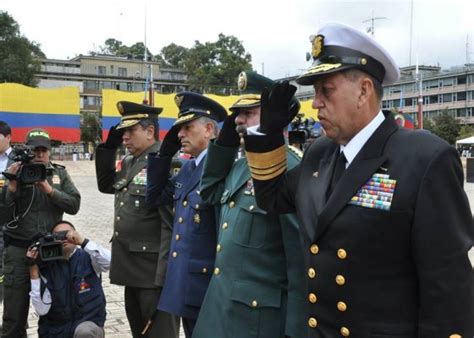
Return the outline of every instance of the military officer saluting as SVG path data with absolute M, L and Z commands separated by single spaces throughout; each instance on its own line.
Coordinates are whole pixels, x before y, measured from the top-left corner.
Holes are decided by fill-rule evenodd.
M 227 116 L 225 108 L 211 99 L 197 93 L 183 92 L 174 97 L 179 109 L 178 118 L 164 139 L 158 155 L 149 157 L 148 171 L 147 198 L 158 205 L 174 203 L 175 211 L 171 244 L 166 277 L 158 309 L 181 316 L 186 337 L 190 338 L 213 271 L 216 248 L 216 212 L 213 206 L 203 202 L 200 196 L 199 185 L 204 161 L 209 141 L 217 136 L 218 131 L 217 122 L 223 121 Z M 183 164 L 179 173 L 170 179 L 167 178 L 172 158 L 181 147 L 183 152 L 192 156 L 191 160 Z
M 271 80 L 252 72 L 240 74 L 239 86 L 244 91 L 238 100 L 230 109 L 233 113 L 225 120 L 221 131 L 216 141 L 210 144 L 204 166 L 201 184 L 201 196 L 203 200 L 220 208 L 218 227 L 219 231 L 213 275 L 194 331 L 193 338 L 249 338 L 253 337 L 278 338 L 290 337 L 295 338 L 306 336 L 303 258 L 300 246 L 297 217 L 293 214 L 277 216 L 269 214 L 257 207 L 253 190 L 253 185 L 246 158 L 235 160 L 240 144 L 240 138 L 236 129 L 242 130 L 258 123 L 260 112 L 260 92 L 263 87 L 272 85 Z M 291 167 L 299 163 L 299 157 L 288 149 L 288 162 Z
M 158 116 L 163 108 L 154 107 L 123 101 L 116 104 L 122 117 L 119 125 L 111 128 L 107 141 L 97 147 L 96 160 L 96 171 L 99 190 L 104 193 L 115 194 L 114 232 L 112 239 L 112 255 L 110 273 L 111 283 L 125 286 L 125 307 L 133 337 L 140 337 L 142 331 L 150 318 L 154 316 L 156 305 L 165 276 L 171 229 L 172 214 L 170 206 L 158 208 L 145 202 L 145 194 L 147 179 L 147 163 L 148 153 L 159 151 L 158 134 Z M 156 316 L 153 324 L 146 333 L 148 337 L 166 338 L 177 337 L 179 328 L 177 317 L 160 311 Z M 117 148 L 123 143 L 129 154 L 116 165 L 115 163 Z
M 303 160 L 297 167 L 287 171 L 282 130 L 295 116 L 288 108 L 288 94 L 296 90 L 286 82 L 280 83 L 262 95 L 262 113 L 259 130 L 267 136 L 248 136 L 245 141 L 259 206 L 272 213 L 297 212 L 301 219 L 307 270 L 309 312 L 306 318 L 311 337 L 355 337 L 456 338 L 473 336 L 473 274 L 467 251 L 472 248 L 474 232 L 469 204 L 463 188 L 463 169 L 456 150 L 438 137 L 424 131 L 412 131 L 398 127 L 390 113 L 379 110 L 383 93 L 382 84 L 393 84 L 399 77 L 398 67 L 388 53 L 377 43 L 365 34 L 345 25 L 328 23 L 313 39 L 313 65 L 295 81 L 302 85 L 312 85 L 315 89 L 313 107 L 319 109 L 319 119 L 326 135 L 316 140 L 305 153 Z

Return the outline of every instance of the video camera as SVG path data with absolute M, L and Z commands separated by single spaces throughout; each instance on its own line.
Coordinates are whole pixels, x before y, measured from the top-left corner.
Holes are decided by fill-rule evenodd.
M 320 136 L 320 129 L 316 128 L 316 121 L 312 118 L 304 118 L 304 114 L 299 113 L 291 123 L 290 122 L 291 130 L 288 134 L 289 142 L 291 144 L 298 144 L 303 146 L 308 143 L 310 139 L 315 139 Z
M 23 145 L 15 146 L 9 156 L 10 159 L 15 162 L 21 162 L 21 165 L 16 175 L 13 175 L 9 173 L 3 172 L 3 175 L 7 178 L 11 180 L 17 180 L 21 184 L 32 184 L 38 182 L 44 181 L 46 177 L 52 175 L 52 168 L 47 168 L 44 164 L 38 163 L 30 163 L 35 156 L 35 155 L 31 148 Z
M 29 247 L 32 248 L 37 248 L 39 254 L 38 258 L 41 262 L 45 262 L 64 259 L 63 254 L 63 245 L 62 241 L 67 239 L 66 234 L 67 236 L 68 230 L 55 233 L 50 233 L 43 235 L 37 239 L 38 240 Z

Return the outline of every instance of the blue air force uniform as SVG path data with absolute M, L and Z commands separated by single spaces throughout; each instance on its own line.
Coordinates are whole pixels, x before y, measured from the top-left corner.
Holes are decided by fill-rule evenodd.
M 171 162 L 171 157 L 164 154 L 168 143 L 167 139 L 173 138 L 178 145 L 177 149 L 180 145 L 177 135 L 181 127 L 194 120 L 203 117 L 211 118 L 216 121 L 222 120 L 227 114 L 224 108 L 214 101 L 196 93 L 184 92 L 176 95 L 175 101 L 180 110 L 178 118 L 163 142 L 162 149 L 158 155 L 150 156 L 148 160 L 149 176 L 147 188 L 147 200 L 158 206 L 174 203 L 173 233 L 170 248 L 166 278 L 158 306 L 159 310 L 168 312 L 182 317 L 186 335 L 190 337 L 213 272 L 216 247 L 216 214 L 214 206 L 203 202 L 200 195 L 199 186 L 204 160 L 208 149 L 204 149 L 196 158 L 183 164 L 178 174 L 170 179 L 167 178 Z

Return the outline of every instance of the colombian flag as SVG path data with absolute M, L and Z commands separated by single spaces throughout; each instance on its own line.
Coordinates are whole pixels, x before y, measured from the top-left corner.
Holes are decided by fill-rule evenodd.
M 75 87 L 67 87 L 55 89 L 43 89 L 33 88 L 18 84 L 12 83 L 4 83 L 0 85 L 0 119 L 8 123 L 12 129 L 12 142 L 24 142 L 28 131 L 35 128 L 40 128 L 46 130 L 50 135 L 51 139 L 66 142 L 80 142 L 80 106 L 79 89 Z

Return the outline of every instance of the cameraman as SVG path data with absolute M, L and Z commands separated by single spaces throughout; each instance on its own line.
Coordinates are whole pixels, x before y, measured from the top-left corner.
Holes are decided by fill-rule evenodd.
M 5 248 L 4 253 L 4 304 L 2 337 L 10 337 L 15 338 L 26 337 L 26 328 L 29 306 L 29 294 L 30 288 L 29 267 L 25 257 L 27 249 L 32 243 L 35 236 L 39 233 L 46 233 L 51 231 L 53 225 L 62 219 L 63 213 L 74 214 L 78 212 L 80 204 L 80 195 L 64 167 L 56 164 L 52 164 L 49 159 L 51 146 L 49 135 L 45 130 L 36 130 L 28 131 L 26 143 L 34 152 L 34 157 L 30 160 L 24 159 L 11 165 L 7 171 L 10 177 L 3 189 L 6 189 L 5 203 L 14 210 L 14 219 L 7 223 L 4 229 Z M 15 176 L 26 163 L 42 164 L 47 168 L 48 174 L 45 180 L 30 184 L 23 184 Z
M 104 337 L 104 324 L 106 315 L 105 308 L 106 302 L 101 283 L 101 272 L 109 271 L 110 261 L 110 251 L 87 239 L 77 232 L 72 224 L 67 221 L 60 221 L 53 228 L 53 234 L 57 236 L 64 234 L 66 239 L 61 241 L 63 246 L 63 252 L 62 259 L 44 262 L 37 265 L 38 247 L 34 245 L 27 250 L 27 257 L 34 264 L 30 266 L 31 286 L 31 300 L 36 312 L 40 316 L 38 328 L 38 337 Z

